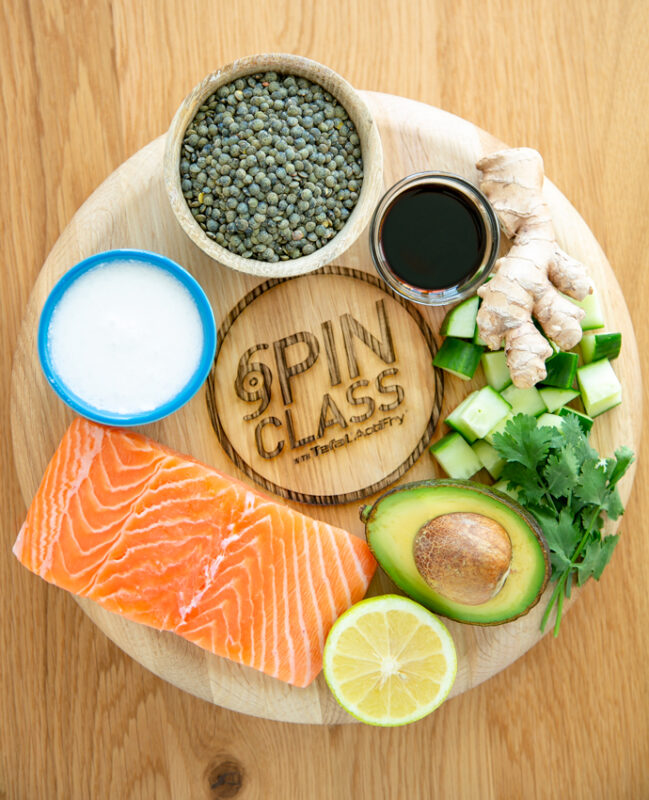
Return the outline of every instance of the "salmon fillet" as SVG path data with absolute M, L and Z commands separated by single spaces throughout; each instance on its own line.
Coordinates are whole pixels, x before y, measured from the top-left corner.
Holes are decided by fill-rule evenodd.
M 12 550 L 23 565 L 42 578 L 134 621 L 177 634 L 207 650 L 297 686 L 307 686 L 320 672 L 325 638 L 336 617 L 364 596 L 377 564 L 364 541 L 340 529 L 312 519 L 265 496 L 241 482 L 133 432 L 107 427 L 79 418 L 70 426 L 51 460 Z

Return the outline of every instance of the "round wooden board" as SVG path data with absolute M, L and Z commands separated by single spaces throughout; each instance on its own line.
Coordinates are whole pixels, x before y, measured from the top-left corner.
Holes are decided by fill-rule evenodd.
M 255 480 L 285 497 L 300 510 L 364 536 L 358 508 L 388 484 L 441 476 L 425 447 L 445 433 L 441 420 L 468 392 L 484 383 L 480 370 L 472 382 L 434 378 L 430 360 L 443 310 L 416 308 L 409 311 L 375 281 L 366 234 L 335 263 L 340 269 L 262 287 L 261 279 L 227 270 L 204 256 L 182 232 L 169 207 L 162 180 L 163 136 L 130 158 L 93 193 L 62 234 L 45 263 L 32 292 L 15 353 L 12 382 L 11 421 L 16 468 L 25 502 L 30 504 L 46 465 L 73 416 L 48 387 L 38 364 L 36 334 L 40 310 L 55 281 L 78 260 L 100 251 L 123 246 L 159 251 L 186 267 L 202 284 L 213 306 L 221 337 L 213 378 L 187 406 L 171 417 L 144 429 L 149 436 L 244 480 Z M 298 689 L 211 654 L 172 634 L 161 633 L 111 614 L 90 601 L 79 601 L 84 611 L 118 646 L 151 671 L 198 697 L 240 712 L 290 722 L 331 724 L 354 721 L 335 703 L 321 675 L 307 689 Z M 364 93 L 379 125 L 385 154 L 385 187 L 411 172 L 427 169 L 455 172 L 477 183 L 476 159 L 504 145 L 470 123 L 433 107 L 389 95 Z M 625 346 L 614 367 L 623 384 L 624 404 L 595 422 L 592 443 L 605 455 L 624 443 L 637 449 L 641 434 L 642 406 L 639 359 L 633 329 L 622 293 L 599 245 L 575 209 L 548 180 L 544 186 L 562 248 L 591 267 L 610 330 L 621 330 Z M 460 694 L 507 667 L 540 639 L 539 624 L 547 596 L 528 616 L 507 625 L 485 628 L 448 623 L 458 651 L 458 674 L 452 694 Z M 242 383 L 236 388 L 239 365 L 248 347 L 257 347 L 249 363 L 262 362 L 274 373 L 267 405 L 253 419 L 244 419 L 263 407 L 263 368 L 254 375 L 242 368 Z M 369 593 L 395 591 L 379 570 Z M 619 487 L 624 501 L 628 498 L 633 479 L 632 471 Z M 354 404 L 350 398 L 372 395 L 372 415 L 358 422 L 371 409 L 371 402 Z M 309 367 L 309 344 L 321 354 Z M 277 422 L 265 423 L 256 439 L 257 424 L 272 416 Z M 318 341 L 297 335 L 310 329 Z M 304 506 L 291 497 L 306 499 L 317 504 Z M 297 409 L 290 424 L 285 409 Z M 282 451 L 267 458 L 282 441 Z M 366 381 L 349 390 L 352 381 Z

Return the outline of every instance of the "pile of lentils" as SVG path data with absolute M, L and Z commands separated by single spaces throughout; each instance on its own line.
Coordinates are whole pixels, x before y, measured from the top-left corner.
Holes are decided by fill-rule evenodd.
M 362 185 L 363 173 L 359 136 L 344 107 L 322 87 L 302 77 L 268 72 L 247 76 L 222 87 L 204 101 L 184 134 L 180 164 L 181 188 L 193 215 L 208 236 L 220 245 L 243 257 L 272 262 L 291 259 L 312 253 L 327 243 L 342 228 L 357 202 Z

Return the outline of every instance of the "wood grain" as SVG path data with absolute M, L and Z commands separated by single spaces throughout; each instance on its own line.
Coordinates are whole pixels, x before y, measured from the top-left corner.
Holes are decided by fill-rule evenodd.
M 74 414 L 53 394 L 39 366 L 36 339 L 40 309 L 57 279 L 78 260 L 111 247 L 133 247 L 158 251 L 189 269 L 206 292 L 216 316 L 220 342 L 211 378 L 204 389 L 176 414 L 145 428 L 153 438 L 241 479 L 256 480 L 264 489 L 294 501 L 314 503 L 315 507 L 294 506 L 362 537 L 358 499 L 372 501 L 392 484 L 443 475 L 424 448 L 448 431 L 441 421 L 471 391 L 485 384 L 481 369 L 470 382 L 436 375 L 430 367 L 445 307 L 410 307 L 383 289 L 373 270 L 366 234 L 324 271 L 274 283 L 214 264 L 174 222 L 161 174 L 163 136 L 134 155 L 93 193 L 64 230 L 42 268 L 27 307 L 14 358 L 11 419 L 16 471 L 26 504 L 36 492 L 47 463 Z M 307 690 L 292 687 L 212 655 L 179 639 L 121 619 L 85 599 L 80 605 L 97 625 L 134 659 L 186 691 L 236 711 L 288 722 L 333 724 L 355 721 L 337 706 L 321 674 Z M 385 176 L 387 185 L 426 166 L 477 181 L 475 161 L 503 144 L 470 123 L 433 107 L 385 94 L 365 94 L 385 146 Z M 626 345 L 615 366 L 627 402 L 595 421 L 590 439 L 599 452 L 611 452 L 625 443 L 637 449 L 641 427 L 642 396 L 635 376 L 641 371 L 633 330 L 621 291 L 598 243 L 569 201 L 548 180 L 544 188 L 562 248 L 588 265 L 602 299 L 603 312 L 612 329 L 621 331 Z M 290 379 L 287 364 L 309 363 L 297 334 L 309 334 L 314 358 L 322 321 L 346 319 L 376 336 L 374 350 L 364 345 L 361 353 L 347 340 L 347 377 L 368 376 L 374 385 L 389 361 L 396 374 L 387 376 L 401 388 L 400 404 L 392 415 L 381 415 L 375 405 L 369 428 L 343 416 L 347 398 L 341 380 L 333 387 L 324 358 Z M 539 624 L 551 587 L 532 613 L 507 625 L 484 628 L 448 622 L 458 653 L 458 675 L 450 696 L 456 696 L 495 675 L 540 640 Z M 254 434 L 257 423 L 244 417 L 258 406 L 236 395 L 235 386 L 242 358 L 260 343 L 266 344 L 270 359 L 262 349 L 255 352 L 255 361 L 265 365 L 251 374 L 269 382 L 267 416 L 278 424 L 269 434 Z M 320 455 L 308 443 L 291 445 L 291 425 L 298 431 L 312 431 L 313 445 L 324 447 L 336 435 L 344 445 Z M 318 432 L 317 419 L 334 420 L 336 412 L 353 437 L 359 430 L 371 434 L 347 443 L 341 423 Z M 394 592 L 394 586 L 379 572 L 368 593 Z M 399 424 L 373 431 L 372 424 L 395 417 Z M 633 473 L 619 486 L 624 502 L 628 498 Z M 262 440 L 283 445 L 271 459 Z M 332 330 L 332 342 L 345 351 L 345 336 Z M 268 342 L 290 343 L 279 358 Z M 378 318 L 377 301 L 383 306 L 383 323 Z M 299 343 L 301 357 L 288 352 Z M 240 312 L 229 328 L 234 309 Z
M 372 270 L 365 240 L 338 260 L 362 264 L 362 269 L 329 264 L 311 275 L 288 281 L 271 280 L 259 284 L 222 317 L 214 365 L 206 386 L 206 400 L 211 422 L 223 450 L 240 470 L 267 490 L 284 498 L 317 505 L 351 504 L 387 488 L 409 470 L 424 452 L 439 422 L 444 396 L 444 375 L 429 368 L 438 348 L 430 326 L 418 308 L 388 290 Z M 358 505 L 353 505 L 346 524 L 358 528 Z
M 647 70 L 649 9 L 643 0 L 510 1 L 414 0 L 407 6 L 385 0 L 250 2 L 84 2 L 12 0 L 1 6 L 0 88 L 6 124 L 0 150 L 8 186 L 0 197 L 3 223 L 1 276 L 2 431 L 9 431 L 8 397 L 11 361 L 28 295 L 48 252 L 83 200 L 123 161 L 164 131 L 183 96 L 210 70 L 241 55 L 272 50 L 302 53 L 331 66 L 357 87 L 413 97 L 465 117 L 510 144 L 536 146 L 544 155 L 547 173 L 581 213 L 605 251 L 624 292 L 643 353 L 649 345 L 644 319 L 649 293 L 649 235 L 645 222 L 649 168 L 642 141 L 649 121 Z M 498 677 L 449 702 L 427 720 L 399 731 L 283 725 L 243 716 L 201 702 L 159 680 L 122 653 L 64 596 L 23 571 L 8 552 L 26 510 L 13 471 L 12 442 L 6 434 L 1 441 L 3 556 L 0 560 L 2 595 L 2 646 L 0 650 L 0 797 L 213 798 L 227 796 L 242 775 L 238 798 L 404 797 L 493 798 L 641 798 L 649 795 L 649 643 L 646 632 L 649 543 L 643 529 L 649 501 L 642 489 L 649 477 L 642 457 L 617 552 L 600 583 L 587 586 L 564 622 L 558 641 L 547 638 Z

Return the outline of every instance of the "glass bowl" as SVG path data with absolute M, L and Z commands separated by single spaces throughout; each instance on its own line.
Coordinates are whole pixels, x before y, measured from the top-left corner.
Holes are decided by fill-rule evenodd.
M 393 185 L 382 197 L 374 213 L 370 227 L 370 248 L 373 261 L 378 274 L 396 293 L 409 300 L 426 306 L 440 306 L 454 303 L 474 293 L 489 275 L 498 256 L 500 241 L 500 230 L 498 220 L 492 206 L 482 192 L 466 179 L 458 175 L 435 171 L 426 171 L 407 176 Z M 387 260 L 381 241 L 382 224 L 396 199 L 416 188 L 431 185 L 448 189 L 457 194 L 464 204 L 468 204 L 474 209 L 483 226 L 484 240 L 484 250 L 478 266 L 460 282 L 437 289 L 428 289 L 411 284 L 397 274 Z

